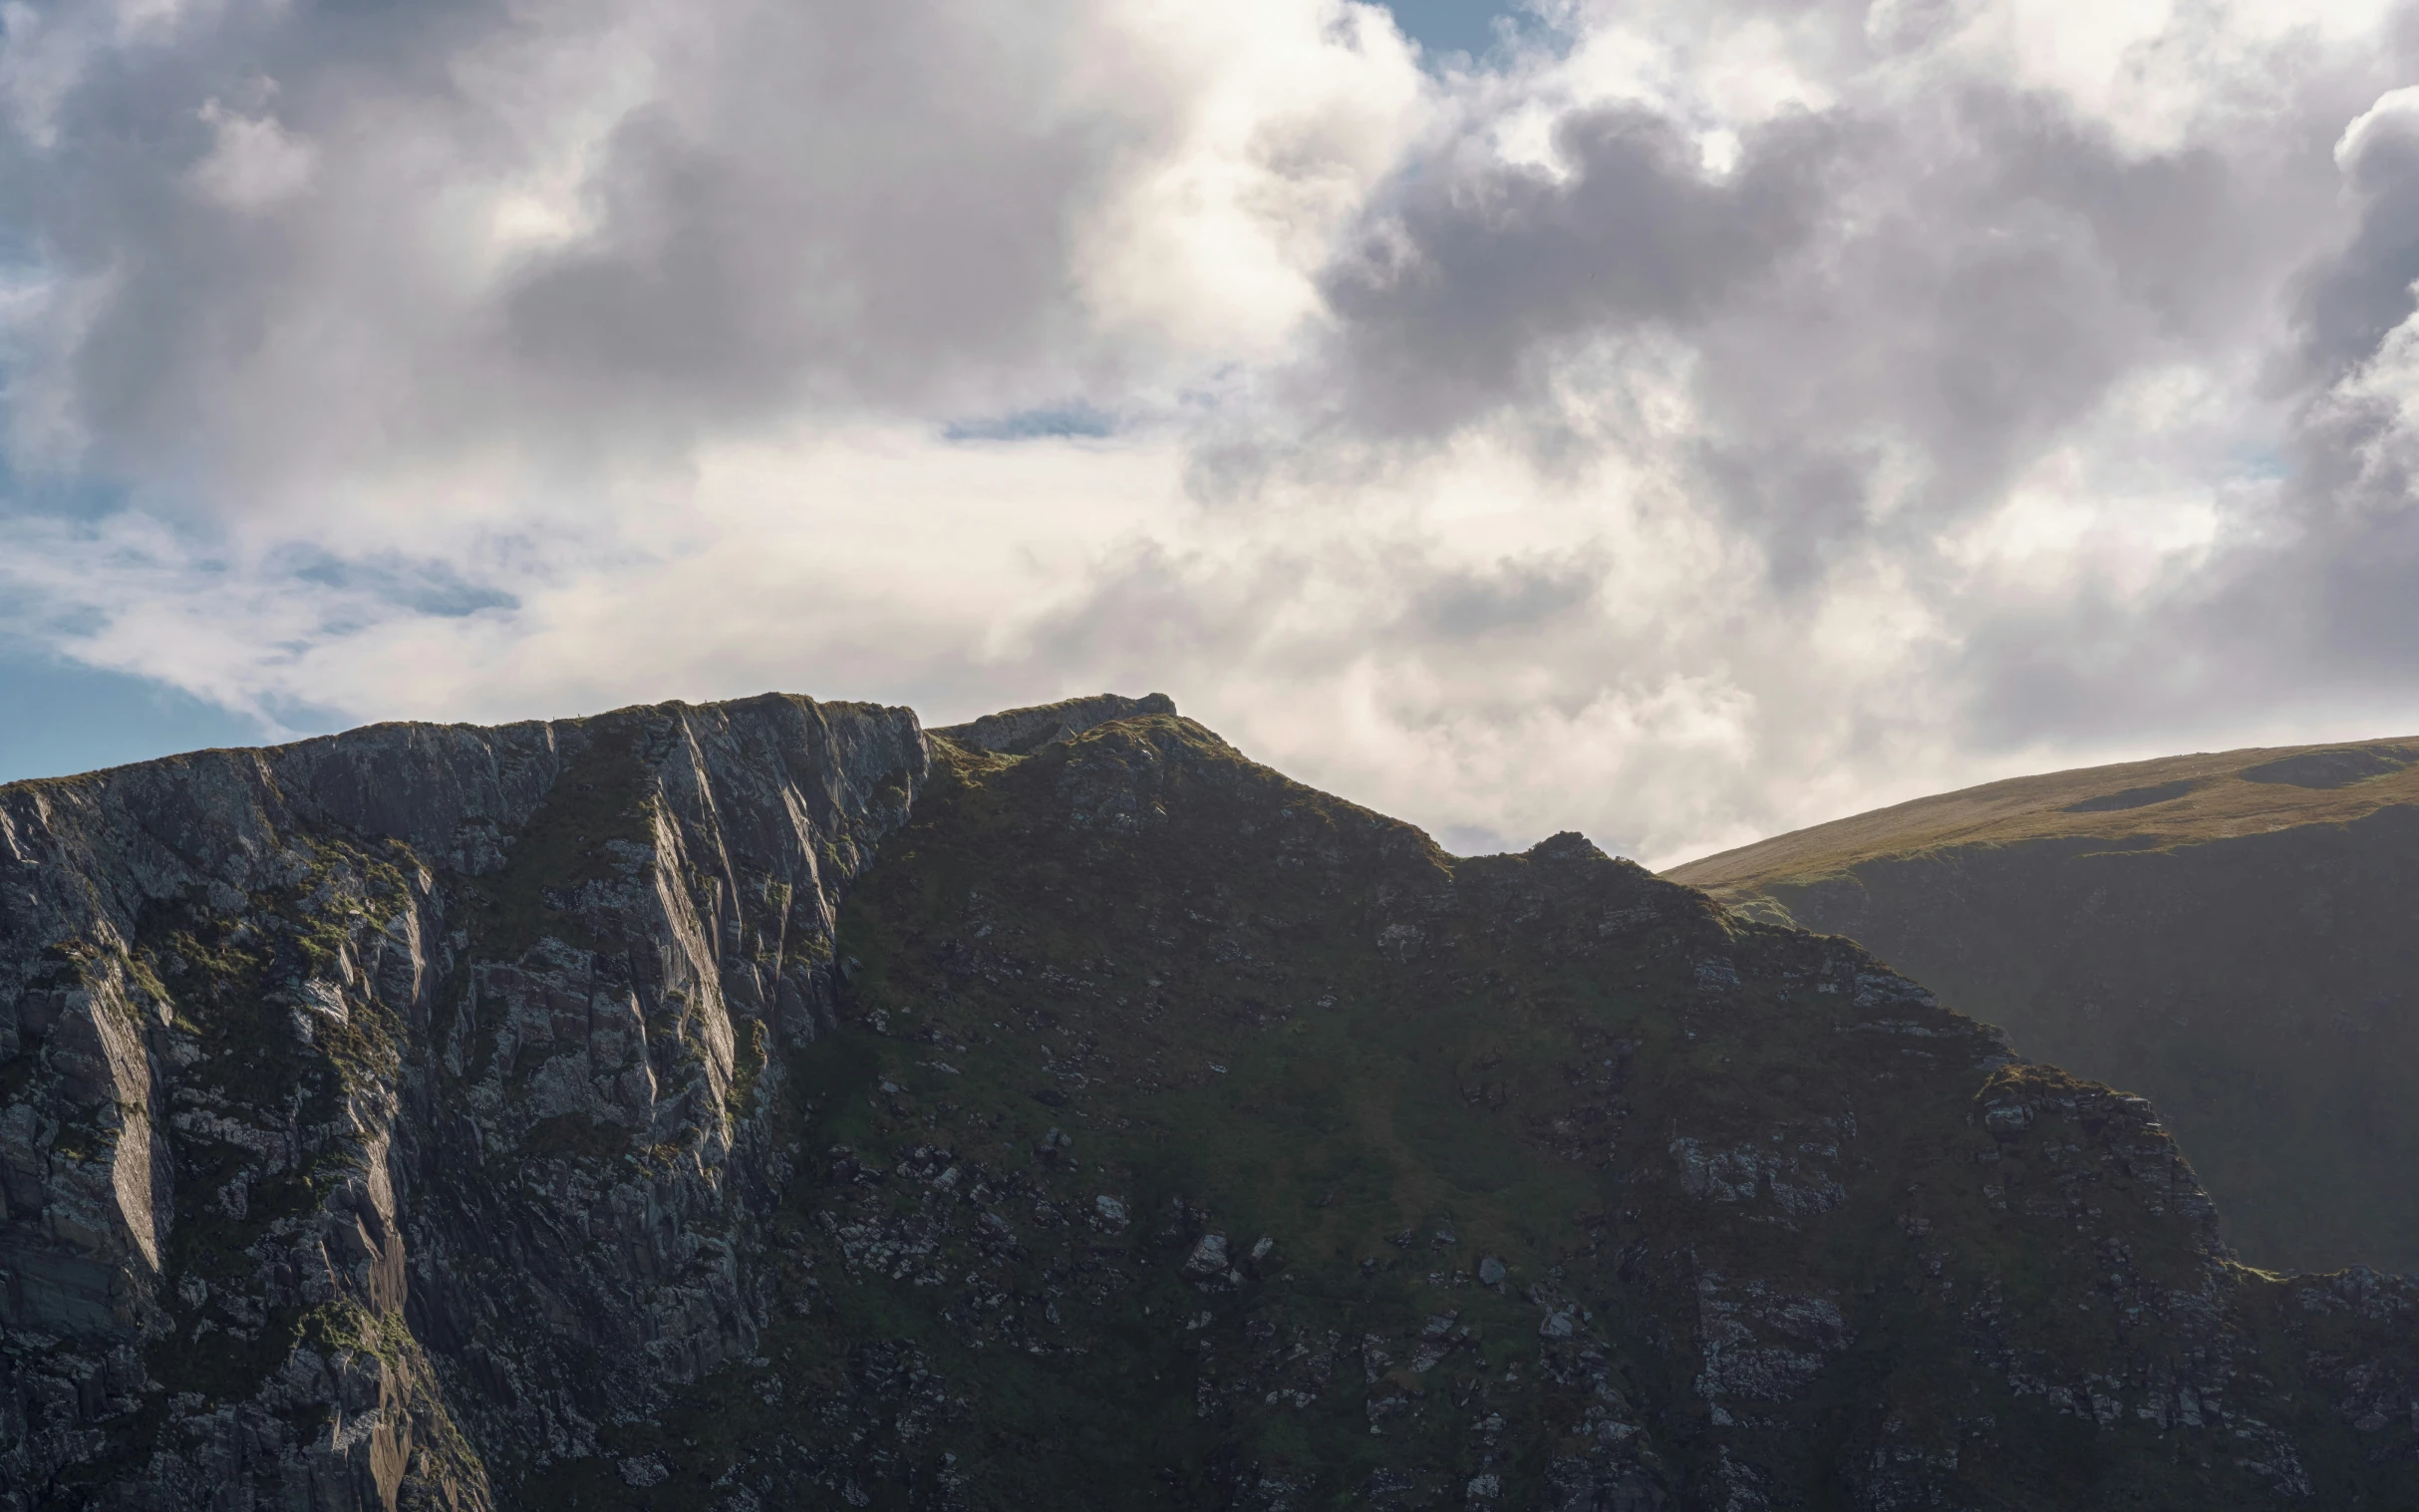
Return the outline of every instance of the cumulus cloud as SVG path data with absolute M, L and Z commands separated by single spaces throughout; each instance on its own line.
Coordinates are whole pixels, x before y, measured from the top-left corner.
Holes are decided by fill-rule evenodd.
M 317 158 L 312 146 L 289 135 L 273 117 L 249 118 L 231 111 L 214 98 L 206 101 L 197 115 L 217 133 L 213 148 L 194 167 L 191 177 L 197 187 L 222 203 L 236 209 L 256 209 L 293 196 L 307 187 Z
M 73 423 L 18 435 L 19 464 L 79 468 L 210 514 L 319 508 L 327 493 L 470 456 L 521 458 L 560 472 L 671 464 L 698 443 L 816 415 L 926 416 L 1022 409 L 1096 387 L 1161 388 L 1274 339 L 1309 303 L 1316 253 L 1418 117 L 1423 88 L 1402 41 L 1369 8 L 1259 2 L 1202 21 L 1183 8 L 1089 0 L 1030 4 L 487 3 L 465 0 L 433 13 L 347 7 L 229 7 L 91 51 L 69 89 L 35 64 L 59 21 L 12 23 L 5 47 L 46 81 L 21 106 L 41 123 L 0 145 L 0 182 L 42 287 L 17 314 L 12 382 L 26 408 Z
M 2170 479 L 2199 470 L 2210 478 L 2199 532 L 2171 570 L 2153 573 L 2125 594 L 2091 582 L 1993 604 L 1972 626 L 1966 701 L 1995 733 L 2062 722 L 2092 736 L 2143 724 L 2204 733 L 2252 730 L 2282 740 L 2311 720 L 2345 733 L 2359 722 L 2400 728 L 2419 690 L 2419 660 L 2409 653 L 2419 624 L 2419 335 L 2412 284 L 2419 274 L 2418 95 L 2397 88 L 2355 111 L 2331 147 L 2330 213 L 2309 213 L 2310 237 L 2271 295 L 2284 328 L 2269 344 L 2241 354 L 2247 373 L 2235 398 L 2205 385 L 2200 405 L 2237 419 L 2233 434 L 2193 435 L 2206 427 L 2179 426 L 2161 462 Z
M 166 680 L 279 728 L 365 717 L 500 718 L 768 687 L 914 702 L 935 720 L 1096 687 L 1162 688 L 1265 757 L 1480 849 L 1570 826 L 1657 861 L 1960 781 L 2206 743 L 2380 733 L 2416 682 L 2419 119 L 2402 13 L 2374 5 L 1540 4 L 1482 60 L 1422 58 L 1380 7 L 1336 1 L 774 4 L 767 0 L 454 0 L 436 8 L 127 4 L 0 11 L 0 431 L 7 461 L 0 627 L 98 666 Z
M 2382 339 L 2409 316 L 2413 308 L 2412 281 L 2419 276 L 2419 88 L 2390 90 L 2346 126 L 2331 154 L 2343 174 L 2345 195 L 2357 206 L 2357 223 L 2346 245 L 2308 270 L 2302 279 L 2297 311 L 2301 352 L 2309 376 L 2330 380 L 2373 355 Z
M 1400 197 L 1327 273 L 1324 283 L 1335 335 L 1319 376 L 1342 380 L 1336 401 L 1349 423 L 1380 434 L 1433 436 L 1535 396 L 1553 382 L 1557 365 L 1601 339 L 1636 330 L 1693 330 L 1806 239 L 1812 228 L 1822 170 L 1835 149 L 1826 122 L 1807 115 L 1756 128 L 1725 174 L 1708 173 L 1697 144 L 1668 117 L 1633 107 L 1574 111 L 1554 127 L 1552 166 L 1448 150 L 1400 186 Z

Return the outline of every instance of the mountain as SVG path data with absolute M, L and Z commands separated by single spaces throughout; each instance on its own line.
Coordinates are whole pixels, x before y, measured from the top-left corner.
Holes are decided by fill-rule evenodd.
M 2407 1507 L 2419 1499 L 2419 1285 L 2363 1270 L 2280 1278 L 2234 1263 L 2191 1168 L 2145 1101 L 2031 1062 L 1852 943 L 1750 918 L 1564 834 L 1519 855 L 1450 858 L 1415 829 L 1286 780 L 1157 700 L 1085 700 L 927 734 L 908 711 L 773 697 L 482 730 L 403 725 L 0 789 L 0 1508 L 1320 1508 L 1764 1509 Z
M 1998 782 L 1817 826 L 1678 867 L 1666 875 L 1766 917 L 1851 937 L 1937 990 L 1958 1009 L 2005 1028 L 2022 1051 L 2153 1099 L 2224 1213 L 2223 1234 L 2247 1261 L 2280 1269 L 2328 1269 L 2357 1264 L 2419 1271 L 2419 1107 L 2409 1089 L 2419 1082 L 2419 739 L 2190 756 Z

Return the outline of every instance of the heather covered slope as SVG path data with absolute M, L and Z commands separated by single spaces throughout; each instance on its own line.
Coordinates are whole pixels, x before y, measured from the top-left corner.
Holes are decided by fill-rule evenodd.
M 2410 1097 L 2419 1058 L 2419 742 L 2376 742 L 2358 746 L 2231 753 L 2025 778 L 1880 810 L 1705 859 L 1668 873 L 1735 904 L 1857 939 L 1969 1014 L 2005 1027 L 2023 1052 L 2151 1096 L 2177 1133 L 2225 1215 L 2225 1235 L 2250 1262 L 2278 1268 L 2419 1267 L 2419 1106 Z

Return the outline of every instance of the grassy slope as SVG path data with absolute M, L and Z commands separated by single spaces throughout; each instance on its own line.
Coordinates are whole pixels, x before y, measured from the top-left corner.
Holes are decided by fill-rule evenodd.
M 1669 873 L 1749 908 L 1779 906 L 1804 926 L 1849 934 L 1975 1016 L 2006 1026 L 2022 1050 L 2152 1096 L 2177 1132 L 2227 1219 L 2227 1238 L 2257 1265 L 2321 1270 L 2357 1262 L 2419 1270 L 2419 1194 L 2406 1175 L 2419 1156 L 2419 1120 L 2407 1092 L 2419 1064 L 2419 1020 L 2407 986 L 2419 972 L 2419 765 L 2360 777 L 2411 744 L 2385 741 L 2357 747 L 2234 753 L 2027 778 L 1902 805 L 1709 858 Z M 2152 796 L 2191 782 L 2181 795 L 2122 810 L 2096 806 L 2113 795 Z M 2272 775 L 2342 782 L 2313 788 L 2240 774 Z
M 1670 868 L 1664 876 L 1733 901 L 1782 882 L 1808 882 L 1880 857 L 1913 855 L 1951 847 L 2006 844 L 2045 839 L 2116 842 L 2132 847 L 2172 847 L 2304 825 L 2349 822 L 2385 806 L 2419 801 L 2419 739 L 2370 742 L 2350 746 L 2262 749 L 2184 756 L 2016 778 L 1916 800 L 1792 832 Z M 2364 779 L 2339 780 L 2365 770 L 2376 772 Z
M 785 1249 L 760 1362 L 711 1377 L 662 1422 L 622 1428 L 614 1461 L 571 1466 L 527 1490 L 526 1505 L 720 1506 L 731 1488 L 882 1506 L 1449 1505 L 1496 1490 L 1503 1504 L 1656 1505 L 2129 1507 L 2266 1505 L 2264 1432 L 2334 1422 L 2334 1405 L 2298 1387 L 2302 1342 L 2279 1339 L 2265 1376 L 2236 1359 L 2252 1337 L 2307 1329 L 2281 1286 L 2210 1261 L 2198 1199 L 2143 1109 L 2047 1069 L 1994 1066 L 1992 1039 L 1919 999 L 1847 943 L 1743 922 L 1568 837 L 1524 855 L 1453 861 L 1414 831 L 1257 768 L 1188 721 L 1128 720 L 1020 760 L 942 751 L 932 783 L 847 906 L 840 946 L 857 964 L 842 1027 L 778 1078 L 797 1168 L 779 1209 Z M 2390 1427 L 2307 1469 L 2330 1506 L 2410 1505 L 2408 1428 Z M 2225 1430 L 2164 1432 L 2149 1404 L 2190 1377 L 2234 1415 Z M 1205 1234 L 1225 1237 L 1231 1272 L 1193 1264 Z M 2351 1321 L 2335 1356 L 2358 1360 L 2368 1337 Z

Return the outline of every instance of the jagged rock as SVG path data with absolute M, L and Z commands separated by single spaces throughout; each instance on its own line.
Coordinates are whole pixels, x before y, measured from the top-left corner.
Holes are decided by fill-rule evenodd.
M 1105 695 L 1071 699 L 1053 704 L 1001 712 L 961 725 L 934 728 L 933 733 L 970 750 L 1006 755 L 1026 755 L 1046 745 L 1065 742 L 1106 722 L 1150 714 L 1176 715 L 1175 705 L 1166 695 L 1153 693 L 1140 698 Z
M 706 709 L 673 706 L 497 730 L 390 725 L 266 752 L 212 752 L 76 778 L 0 786 L 0 850 L 14 870 L 0 893 L 0 1508 L 77 1504 L 81 1484 L 107 1505 L 317 1506 L 493 1505 L 492 1466 L 594 1451 L 598 1424 L 658 1409 L 669 1389 L 752 1354 L 765 1310 L 763 1262 L 751 1236 L 789 1160 L 766 1136 L 783 1048 L 810 1042 L 830 1024 L 830 940 L 839 891 L 907 811 L 928 759 L 911 713 L 771 697 Z M 95 1353 L 124 1364 L 88 1390 L 77 1362 Z M 177 1426 L 163 1435 L 148 1407 L 164 1400 Z
M 1519 855 L 1453 859 L 1408 827 L 1284 780 L 1155 701 L 1094 700 L 981 722 L 929 747 L 907 712 L 769 699 L 481 731 L 406 726 L 0 790 L 0 1508 L 644 1508 L 1459 1505 L 1585 1509 L 2100 1505 L 2405 1507 L 2419 1500 L 2419 1285 L 2367 1271 L 2281 1279 L 2233 1264 L 2197 1180 L 2147 1103 L 2028 1062 L 1852 944 L 1745 919 L 1565 834 Z

